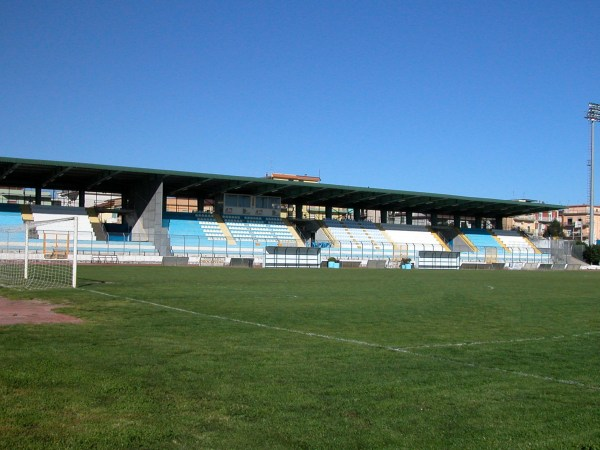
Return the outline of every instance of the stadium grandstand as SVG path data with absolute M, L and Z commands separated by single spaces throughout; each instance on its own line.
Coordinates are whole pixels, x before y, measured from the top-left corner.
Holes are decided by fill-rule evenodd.
M 64 217 L 77 217 L 78 259 L 85 263 L 106 263 L 225 265 L 237 263 L 273 267 L 318 267 L 334 260 L 346 267 L 399 267 L 429 269 L 472 267 L 534 268 L 556 266 L 567 268 L 568 258 L 554 254 L 519 231 L 502 229 L 506 218 L 562 209 L 561 205 L 527 201 L 504 200 L 327 184 L 321 183 L 320 177 L 280 174 L 257 178 L 42 160 L 0 158 L 0 244 L 0 252 L 6 255 L 22 252 L 25 245 L 24 231 L 17 231 L 18 226 L 31 221 L 51 224 Z M 31 252 L 41 251 L 46 244 L 40 234 L 31 237 Z

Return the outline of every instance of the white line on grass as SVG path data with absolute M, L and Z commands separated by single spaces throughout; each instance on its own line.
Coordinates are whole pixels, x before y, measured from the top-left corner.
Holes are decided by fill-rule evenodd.
M 541 341 L 548 340 L 558 340 L 572 338 L 576 338 L 600 334 L 600 331 L 593 331 L 576 334 L 540 337 L 524 338 L 519 338 L 504 340 L 480 341 L 472 341 L 457 343 L 422 344 L 424 345 L 402 347 L 405 349 L 425 349 L 434 348 L 457 347 L 467 346 L 488 345 L 496 345 L 516 343 Z
M 151 305 L 157 307 L 194 315 L 253 326 L 261 328 L 313 337 L 338 342 L 347 343 L 386 350 L 444 362 L 479 369 L 509 374 L 556 383 L 570 385 L 593 390 L 600 391 L 600 386 L 590 385 L 573 380 L 567 380 L 512 370 L 485 366 L 474 363 L 465 362 L 449 358 L 432 355 L 421 354 L 411 350 L 415 348 L 429 348 L 466 345 L 481 345 L 485 343 L 472 343 L 437 345 L 413 347 L 394 347 L 352 339 L 337 337 L 323 334 L 291 329 L 217 315 L 203 313 L 153 302 L 124 296 L 116 295 L 89 289 L 81 289 L 89 292 L 114 298 L 121 298 L 129 301 Z M 518 339 L 510 341 L 490 341 L 490 343 L 504 343 L 542 340 L 546 338 L 532 338 L 528 339 Z M 596 334 L 600 332 L 590 332 L 571 336 L 574 337 Z M 563 336 L 556 336 L 549 339 L 556 339 L 563 338 Z

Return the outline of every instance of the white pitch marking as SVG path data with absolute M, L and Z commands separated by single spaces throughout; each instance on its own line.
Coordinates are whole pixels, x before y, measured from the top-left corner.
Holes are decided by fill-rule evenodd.
M 516 371 L 494 367 L 483 366 L 475 363 L 469 363 L 448 358 L 418 353 L 410 350 L 410 347 L 405 348 L 388 346 L 380 344 L 310 332 L 285 328 L 223 316 L 208 314 L 139 299 L 111 294 L 88 289 L 81 289 L 89 292 L 114 298 L 122 298 L 127 300 L 194 315 L 209 318 L 213 318 L 272 330 L 298 334 L 310 337 L 314 337 L 338 342 L 347 343 L 386 350 L 399 353 L 407 354 L 423 358 L 436 360 L 463 366 L 485 370 L 493 371 L 562 384 L 571 385 L 596 391 L 600 391 L 600 386 L 589 385 L 573 380 L 566 380 L 545 376 Z M 581 335 L 596 334 L 599 332 L 589 332 Z M 542 340 L 545 338 L 532 338 L 532 340 Z M 426 347 L 416 347 L 419 348 L 428 348 Z
M 402 347 L 408 349 L 421 349 L 434 348 L 457 347 L 467 346 L 488 345 L 497 345 L 514 343 L 529 342 L 548 340 L 558 340 L 571 338 L 575 338 L 593 335 L 600 334 L 600 331 L 593 331 L 576 334 L 568 335 L 561 335 L 545 337 L 519 338 L 504 340 L 482 341 L 475 341 L 455 343 L 426 344 L 415 346 Z

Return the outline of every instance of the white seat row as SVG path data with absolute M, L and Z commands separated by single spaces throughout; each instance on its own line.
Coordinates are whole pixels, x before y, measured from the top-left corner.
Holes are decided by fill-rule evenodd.
M 34 205 L 32 208 L 33 217 L 35 222 L 47 221 L 51 221 L 59 219 L 65 219 L 71 217 L 76 217 L 78 221 L 78 239 L 96 239 L 92 226 L 85 208 L 79 207 L 65 207 Z M 47 224 L 36 226 L 38 233 L 49 232 L 65 232 L 70 231 L 74 228 L 71 222 L 56 222 Z
M 444 247 L 440 243 L 433 233 L 428 231 L 412 231 L 406 230 L 388 229 L 386 232 L 394 244 L 409 245 L 419 245 L 426 246 L 432 250 L 439 251 L 443 251 Z
M 255 240 L 270 240 L 277 241 L 286 240 L 293 241 L 294 237 L 281 219 L 272 217 L 265 218 L 261 217 L 243 216 L 224 215 L 223 218 L 234 239 Z
M 350 241 L 364 245 L 372 245 L 389 243 L 389 242 L 385 235 L 370 222 L 338 221 L 326 218 L 325 223 L 334 239 L 343 243 L 345 241 Z
M 527 240 L 521 236 L 505 235 L 498 235 L 497 237 L 509 250 L 513 251 L 517 251 L 521 250 L 530 252 L 534 252 L 535 250 Z

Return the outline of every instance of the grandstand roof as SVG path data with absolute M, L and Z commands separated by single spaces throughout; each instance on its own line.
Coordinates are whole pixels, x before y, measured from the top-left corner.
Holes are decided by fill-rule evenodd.
M 211 199 L 222 193 L 230 193 L 281 197 L 283 204 L 296 204 L 358 208 L 375 210 L 402 211 L 468 216 L 503 217 L 560 209 L 564 209 L 564 205 L 470 197 L 386 189 L 276 180 L 270 179 L 150 169 L 68 162 L 24 159 L 0 157 L 0 186 L 15 187 L 39 187 L 46 189 L 88 191 L 120 193 L 132 185 L 152 178 L 162 180 L 166 196 L 174 196 Z

